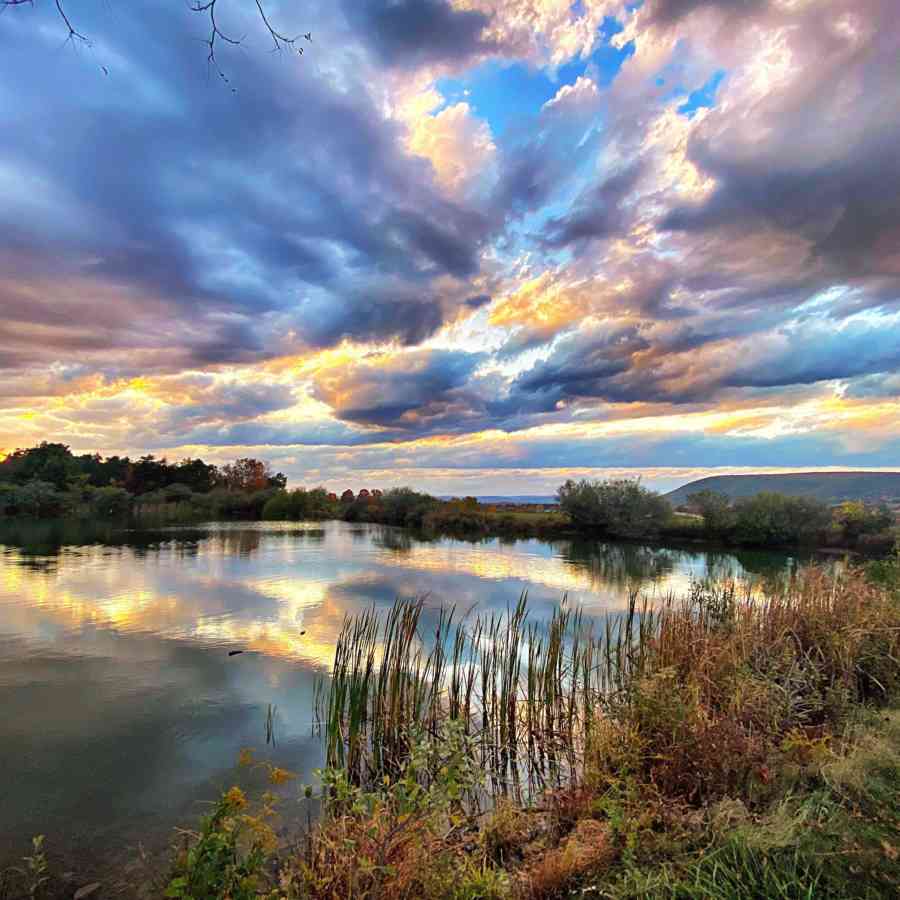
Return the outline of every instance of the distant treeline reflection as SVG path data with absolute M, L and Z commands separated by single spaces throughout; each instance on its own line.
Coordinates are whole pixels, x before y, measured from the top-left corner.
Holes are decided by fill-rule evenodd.
M 848 502 L 832 507 L 809 497 L 764 493 L 734 500 L 708 490 L 690 496 L 686 505 L 674 511 L 666 499 L 635 480 L 567 481 L 557 490 L 558 506 L 481 504 L 473 497 L 445 500 L 408 488 L 345 490 L 339 495 L 322 487 L 287 489 L 285 475 L 272 471 L 266 462 L 246 457 L 220 467 L 190 457 L 175 463 L 146 454 L 138 459 L 94 454 L 75 455 L 65 444 L 45 442 L 36 447 L 14 451 L 0 460 L 0 520 L 82 519 L 97 522 L 125 522 L 148 531 L 168 525 L 229 520 L 322 521 L 330 519 L 401 526 L 425 537 L 444 534 L 474 540 L 492 536 L 554 540 L 564 537 L 590 536 L 592 548 L 598 539 L 703 543 L 756 548 L 819 546 L 851 549 L 874 555 L 887 553 L 896 545 L 895 515 L 883 504 Z M 383 539 L 402 551 L 404 539 L 395 535 Z M 665 571 L 665 555 L 650 562 Z

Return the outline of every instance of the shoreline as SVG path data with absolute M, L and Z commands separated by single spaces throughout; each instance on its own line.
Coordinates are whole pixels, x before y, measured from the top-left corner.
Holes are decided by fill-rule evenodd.
M 654 548 L 715 553 L 770 552 L 811 559 L 817 556 L 839 557 L 862 560 L 884 559 L 890 555 L 891 549 L 873 550 L 814 543 L 789 543 L 767 544 L 731 541 L 695 534 L 686 534 L 681 524 L 646 535 L 619 535 L 597 530 L 575 528 L 570 521 L 561 521 L 563 514 L 539 513 L 544 521 L 533 523 L 509 513 L 488 514 L 482 523 L 463 526 L 424 527 L 398 524 L 375 518 L 349 519 L 338 516 L 307 517 L 300 519 L 220 518 L 169 516 L 133 516 L 128 519 L 101 520 L 75 516 L 42 518 L 24 516 L 0 518 L 0 544 L 5 531 L 32 527 L 82 527 L 88 524 L 99 533 L 151 533 L 182 526 L 188 528 L 226 523 L 237 526 L 251 523 L 342 522 L 349 524 L 377 525 L 399 529 L 424 542 L 444 537 L 470 542 L 493 539 L 507 540 L 578 541 L 649 546 Z M 527 512 L 528 518 L 539 514 Z

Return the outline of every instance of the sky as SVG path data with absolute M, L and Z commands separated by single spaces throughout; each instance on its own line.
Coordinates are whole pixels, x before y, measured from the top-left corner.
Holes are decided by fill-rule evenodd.
M 79 37 L 71 37 L 53 2 L 37 0 L 0 13 L 0 450 L 59 440 L 77 450 L 227 460 L 250 454 L 268 460 L 295 484 L 336 488 L 406 484 L 441 494 L 547 494 L 566 478 L 627 474 L 663 488 L 718 472 L 900 467 L 900 24 L 895 0 L 354 0 L 263 2 L 268 21 L 305 51 L 276 50 L 254 3 L 217 0 L 215 60 L 209 63 L 210 20 L 180 0 L 81 0 L 62 5 Z

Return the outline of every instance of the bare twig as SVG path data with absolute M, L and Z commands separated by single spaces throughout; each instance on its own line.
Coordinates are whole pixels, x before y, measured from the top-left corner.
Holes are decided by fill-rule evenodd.
M 210 35 L 206 42 L 209 48 L 208 63 L 216 68 L 220 75 L 223 75 L 217 64 L 215 53 L 217 38 L 234 46 L 239 46 L 242 39 L 233 39 L 221 31 L 215 17 L 215 11 L 218 0 L 208 0 L 204 3 L 198 1 L 190 6 L 192 11 L 200 13 L 208 12 L 210 22 Z
M 243 39 L 230 36 L 222 31 L 216 18 L 216 8 L 219 0 L 188 0 L 189 9 L 194 12 L 208 15 L 210 27 L 209 36 L 204 42 L 208 48 L 208 63 L 214 67 L 221 77 L 226 78 L 218 66 L 216 58 L 216 44 L 220 41 L 233 46 L 238 46 L 242 44 Z M 260 17 L 273 42 L 275 51 L 290 50 L 302 55 L 305 49 L 298 43 L 301 38 L 311 42 L 312 37 L 311 32 L 291 37 L 275 27 L 267 16 L 262 0 L 255 0 L 255 4 Z M 68 32 L 67 40 L 79 40 L 90 46 L 91 42 L 89 38 L 74 27 L 63 5 L 63 0 L 54 0 L 57 12 Z M 34 6 L 34 0 L 0 0 L 0 13 L 6 8 L 26 5 Z
M 86 36 L 75 29 L 63 7 L 62 0 L 54 0 L 58 15 L 64 23 L 68 31 L 67 40 L 79 40 L 90 46 L 90 41 Z M 33 0 L 0 0 L 3 7 L 12 7 L 26 5 L 33 5 Z

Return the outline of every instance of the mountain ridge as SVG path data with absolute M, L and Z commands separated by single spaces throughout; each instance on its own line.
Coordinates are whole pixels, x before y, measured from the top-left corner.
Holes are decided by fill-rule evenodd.
M 723 493 L 733 500 L 751 496 L 761 492 L 774 492 L 788 495 L 809 497 L 828 503 L 837 503 L 849 500 L 900 502 L 900 472 L 871 472 L 846 471 L 842 472 L 810 472 L 775 474 L 749 474 L 708 476 L 682 486 L 664 495 L 674 507 L 686 503 L 689 495 L 704 490 L 711 490 Z

